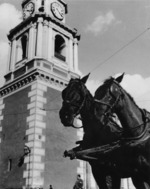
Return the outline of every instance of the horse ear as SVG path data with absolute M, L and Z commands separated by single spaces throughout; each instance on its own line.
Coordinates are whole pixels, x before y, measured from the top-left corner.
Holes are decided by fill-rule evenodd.
M 83 82 L 85 84 L 87 81 L 89 77 L 90 73 L 88 74 L 82 78 L 81 77 L 81 82 Z
M 118 76 L 115 80 L 119 83 L 121 83 L 121 82 L 123 78 L 125 73 L 121 74 L 123 75 Z

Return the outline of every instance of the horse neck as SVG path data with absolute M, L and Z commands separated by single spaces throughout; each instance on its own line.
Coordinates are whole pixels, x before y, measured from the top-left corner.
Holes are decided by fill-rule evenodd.
M 95 105 L 93 96 L 91 95 L 87 95 L 86 98 L 84 105 L 80 113 L 82 121 L 84 131 L 86 132 L 84 133 L 88 133 L 94 137 L 95 132 L 97 134 L 99 134 L 100 133 L 102 128 L 103 128 L 102 124 L 100 124 L 99 120 L 96 118 L 94 110 Z
M 128 94 L 124 92 L 124 97 L 121 101 L 120 99 L 120 105 L 118 102 L 118 105 L 115 110 L 115 112 L 117 115 L 121 123 L 123 128 L 127 130 L 130 130 L 131 133 L 130 134 L 134 135 L 134 136 L 141 133 L 141 127 L 135 131 L 134 128 L 142 124 L 143 122 L 143 116 L 140 109 L 135 103 L 128 95 Z M 133 131 L 132 129 L 133 127 Z
M 107 144 L 114 141 L 118 139 L 118 135 L 121 133 L 117 134 L 117 133 L 119 130 L 119 125 L 118 128 L 115 124 L 115 121 L 114 123 L 110 121 L 109 122 L 107 125 L 104 125 L 101 123 L 98 115 L 96 115 L 95 108 L 95 102 L 93 97 L 92 96 L 88 96 L 84 106 L 81 112 L 81 116 L 83 125 L 83 127 L 86 137 L 87 135 L 91 144 L 101 145 L 103 144 Z M 97 114 L 99 114 L 98 111 Z
M 97 134 L 95 137 L 95 133 L 99 133 L 94 131 L 96 130 L 95 127 L 95 120 L 93 118 L 93 110 L 94 98 L 93 100 L 92 95 L 87 95 L 86 98 L 84 105 L 81 110 L 80 114 L 81 116 L 82 122 L 84 133 L 83 140 L 82 144 L 83 148 L 90 148 L 96 146 L 97 146 L 97 141 L 100 141 L 98 140 L 97 139 Z M 101 145 L 101 142 L 100 143 Z
M 90 93 L 87 93 L 85 98 L 86 98 L 84 105 L 82 108 L 81 113 L 80 111 L 81 117 L 83 122 L 89 122 L 92 118 L 91 119 L 92 114 L 93 113 L 91 113 L 93 109 L 94 99 Z

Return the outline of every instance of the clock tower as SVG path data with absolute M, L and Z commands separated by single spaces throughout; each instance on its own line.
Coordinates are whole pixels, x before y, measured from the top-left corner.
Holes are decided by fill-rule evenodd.
M 0 179 L 0 189 L 11 188 L 21 188 L 25 189 L 34 188 L 38 188 L 49 189 L 50 184 L 55 188 L 68 189 L 73 188 L 78 172 L 83 178 L 84 172 L 84 166 L 82 162 L 78 161 L 69 161 L 63 158 L 63 154 L 64 150 L 74 147 L 74 142 L 82 136 L 73 129 L 67 129 L 62 126 L 60 122 L 58 113 L 61 106 L 61 92 L 71 78 L 79 77 L 78 64 L 78 44 L 80 37 L 76 29 L 72 29 L 66 25 L 67 4 L 62 0 L 23 0 L 22 6 L 23 21 L 9 32 L 8 37 L 10 44 L 10 48 L 8 60 L 7 72 L 5 76 L 5 84 L 0 90 Z

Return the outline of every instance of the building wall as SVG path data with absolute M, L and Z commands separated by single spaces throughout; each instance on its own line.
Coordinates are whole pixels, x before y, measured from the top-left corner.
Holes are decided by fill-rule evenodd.
M 64 158 L 63 155 L 64 151 L 72 148 L 76 146 L 75 143 L 79 138 L 77 136 L 77 130 L 70 128 L 66 128 L 60 123 L 59 112 L 62 103 L 61 98 L 61 90 L 58 86 L 54 88 L 45 82 L 37 80 L 11 93 L 0 100 L 0 150 L 0 189 L 11 188 L 26 188 L 27 186 L 34 187 L 42 187 L 45 189 L 49 189 L 50 183 L 55 188 L 69 189 L 72 188 L 76 180 L 76 176 L 80 166 L 78 159 L 72 161 L 68 158 Z M 29 147 L 32 152 L 25 157 L 23 165 L 19 167 L 18 165 L 20 158 L 24 153 L 24 147 L 25 145 Z M 13 160 L 11 170 L 8 170 L 9 164 L 9 159 Z
M 1 129 L 0 136 L 1 140 L 0 145 L 0 187 L 1 189 L 8 188 L 21 188 L 24 184 L 25 180 L 23 177 L 23 172 L 25 168 L 25 165 L 24 165 L 20 167 L 18 165 L 20 157 L 24 154 L 24 146 L 26 138 L 25 137 L 25 133 L 28 126 L 27 126 L 26 122 L 26 118 L 28 114 L 27 106 L 29 102 L 28 93 L 30 90 L 30 86 L 29 86 L 19 91 L 14 93 L 2 99 L 1 98 L 1 103 L 0 107 L 1 111 Z M 10 165 L 9 164 L 9 159 L 12 161 L 11 170 L 8 170 Z
M 71 128 L 65 128 L 60 122 L 59 115 L 59 111 L 61 107 L 62 102 L 61 101 L 61 92 L 52 88 L 48 87 L 44 97 L 48 100 L 44 107 L 46 111 L 46 115 L 45 119 L 46 123 L 45 136 L 46 136 L 45 149 L 45 166 L 44 177 L 45 183 L 44 188 L 47 189 L 48 185 L 52 184 L 54 188 L 68 189 L 73 188 L 74 183 L 75 183 L 77 172 L 77 166 L 79 166 L 79 162 L 76 160 L 71 160 L 63 157 L 64 150 L 70 149 L 76 146 L 75 143 L 77 140 L 77 132 L 75 129 Z

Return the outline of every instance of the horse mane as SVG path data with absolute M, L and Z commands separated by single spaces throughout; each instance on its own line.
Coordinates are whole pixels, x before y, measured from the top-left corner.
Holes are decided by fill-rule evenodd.
M 97 98 L 98 98 L 99 94 L 99 91 L 102 92 L 106 93 L 105 92 L 104 88 L 105 90 L 105 88 L 110 86 L 110 85 L 114 80 L 114 78 L 112 77 L 107 78 L 109 79 L 104 80 L 103 84 L 98 87 L 95 92 L 94 97 Z
M 104 84 L 106 85 L 111 83 L 115 80 L 114 79 L 113 77 L 109 77 L 109 78 L 104 80 Z

